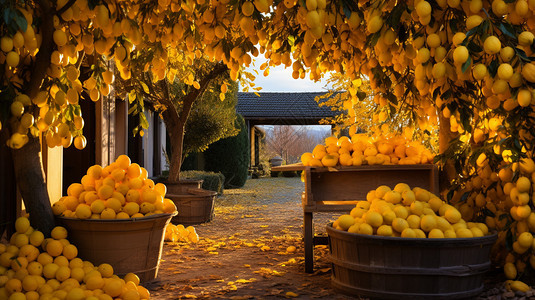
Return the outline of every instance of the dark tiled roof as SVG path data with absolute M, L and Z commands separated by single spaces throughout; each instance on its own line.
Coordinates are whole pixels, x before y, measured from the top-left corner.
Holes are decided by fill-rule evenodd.
M 322 106 L 321 108 L 315 100 L 316 96 L 325 95 L 325 92 L 265 92 L 258 93 L 260 97 L 253 93 L 240 92 L 238 95 L 238 103 L 236 109 L 245 119 L 319 119 L 327 117 L 333 117 L 339 114 L 339 111 L 332 111 L 329 106 Z M 326 101 L 323 98 L 321 102 Z

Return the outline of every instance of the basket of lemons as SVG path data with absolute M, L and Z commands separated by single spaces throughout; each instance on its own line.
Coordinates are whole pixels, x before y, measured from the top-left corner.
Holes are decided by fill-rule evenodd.
M 411 188 L 406 184 L 401 183 L 392 188 L 383 185 L 367 193 L 367 201 L 360 201 L 349 214 L 342 215 L 332 224 L 327 225 L 332 265 L 332 285 L 340 291 L 361 296 L 396 299 L 403 297 L 414 299 L 445 299 L 470 298 L 483 291 L 483 275 L 490 267 L 489 253 L 498 236 L 490 232 L 485 224 L 464 221 L 459 211 L 425 189 Z
M 105 167 L 97 165 L 91 166 L 82 178 L 80 183 L 73 183 L 68 187 L 67 194 L 51 206 L 58 222 L 69 230 L 71 241 L 78 247 L 80 256 L 95 263 L 108 263 L 113 266 L 118 274 L 136 273 L 143 283 L 156 278 L 163 245 L 165 230 L 172 217 L 177 214 L 176 207 L 170 199 L 165 198 L 166 192 L 166 186 L 160 183 L 156 184 L 148 177 L 145 169 L 134 163 L 125 155 L 121 155 L 111 164 Z
M 0 243 L 0 299 L 150 299 L 150 292 L 140 284 L 140 278 L 131 272 L 119 277 L 114 268 L 109 264 L 104 263 L 98 264 L 80 258 L 77 246 L 70 243 L 71 239 L 70 233 L 63 226 L 57 226 L 52 230 L 49 238 L 45 238 L 44 234 L 31 226 L 27 217 L 19 217 L 15 222 L 16 232 L 12 235 L 8 244 Z

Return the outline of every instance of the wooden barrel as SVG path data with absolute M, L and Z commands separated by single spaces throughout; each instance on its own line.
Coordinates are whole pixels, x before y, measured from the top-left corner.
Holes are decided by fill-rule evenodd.
M 356 234 L 334 229 L 330 223 L 327 228 L 332 266 L 332 276 L 331 281 L 334 288 L 344 293 L 374 298 L 387 299 L 456 299 L 473 297 L 481 293 L 484 287 L 483 276 L 490 267 L 490 251 L 497 238 L 497 234 L 475 238 L 441 239 L 425 239 L 388 237 Z
M 177 207 L 178 215 L 174 217 L 171 222 L 174 224 L 193 225 L 209 222 L 213 219 L 214 213 L 214 202 L 217 195 L 217 192 L 201 189 L 187 189 L 187 192 L 176 194 L 167 194 L 166 197 L 172 200 Z
M 167 193 L 170 194 L 181 194 L 187 192 L 187 190 L 192 188 L 195 189 L 200 189 L 202 186 L 204 180 L 202 179 L 189 179 L 185 178 L 187 179 L 181 179 L 178 183 L 176 182 L 164 182 L 167 188 Z
M 121 277 L 130 272 L 137 274 L 142 282 L 147 282 L 155 279 L 158 271 L 164 239 L 165 228 L 174 214 L 158 214 L 142 218 L 109 220 L 84 220 L 72 218 L 58 217 L 57 222 L 68 230 L 68 238 L 71 243 L 77 246 L 80 258 L 90 261 L 97 266 L 102 263 L 109 263 L 114 269 L 114 273 Z

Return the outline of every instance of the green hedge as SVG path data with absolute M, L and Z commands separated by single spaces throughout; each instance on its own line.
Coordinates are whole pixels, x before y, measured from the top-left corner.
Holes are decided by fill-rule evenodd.
M 179 174 L 181 179 L 202 179 L 203 183 L 201 187 L 206 190 L 216 191 L 219 195 L 222 195 L 224 191 L 224 187 L 225 177 L 223 174 L 214 172 L 200 171 L 193 170 L 189 171 L 183 171 Z M 155 178 L 155 182 L 164 182 L 167 180 L 168 172 L 164 171 L 161 177 Z
M 181 172 L 181 178 L 196 179 L 202 179 L 203 181 L 202 188 L 207 190 L 216 191 L 219 195 L 223 194 L 224 188 L 225 176 L 221 173 L 210 172 L 204 171 L 198 171 L 192 170 L 190 171 L 185 171 Z
M 248 177 L 249 161 L 250 158 L 249 153 L 249 141 L 247 129 L 245 121 L 241 115 L 237 115 L 236 123 L 236 127 L 240 129 L 238 135 L 233 137 L 222 139 L 210 145 L 208 149 L 205 152 L 205 169 L 210 171 L 221 172 L 225 177 L 225 188 L 239 188 L 244 185 Z

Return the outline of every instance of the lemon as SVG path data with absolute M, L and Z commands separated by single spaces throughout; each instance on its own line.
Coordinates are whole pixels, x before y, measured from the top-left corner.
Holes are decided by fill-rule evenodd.
M 395 218 L 392 222 L 392 226 L 394 230 L 400 233 L 402 233 L 405 229 L 409 228 L 409 224 L 405 219 L 401 218 Z
M 390 203 L 396 204 L 401 202 L 401 195 L 399 192 L 390 190 L 391 191 L 386 192 L 386 193 L 384 196 L 385 201 L 389 202 Z
M 497 73 L 499 78 L 506 81 L 510 80 L 513 75 L 514 71 L 512 67 L 509 63 L 503 63 L 499 65 Z
M 431 15 L 432 9 L 431 5 L 427 1 L 423 0 L 425 1 L 420 1 L 416 6 L 415 8 L 417 13 L 420 18 L 423 18 L 428 16 Z
M 477 15 L 471 15 L 473 16 L 469 16 L 466 21 L 466 26 L 467 30 L 469 30 L 480 25 L 482 23 L 483 19 L 481 16 Z
M 388 225 L 381 225 L 377 230 L 377 235 L 380 236 L 392 236 L 393 234 L 392 227 Z
M 517 98 L 518 104 L 523 107 L 527 107 L 531 104 L 532 100 L 532 94 L 529 90 L 525 89 L 521 89 L 518 91 Z
M 385 185 L 380 185 L 375 191 L 375 197 L 381 199 L 385 196 L 387 192 L 391 191 L 390 187 L 389 187 Z
M 343 230 L 348 230 L 355 222 L 354 218 L 350 215 L 346 214 L 345 215 L 341 215 L 338 219 L 338 224 L 342 229 Z
M 445 234 L 439 229 L 438 228 L 434 228 L 428 233 L 428 237 L 431 238 L 445 238 Z
M 396 217 L 404 219 L 408 219 L 407 218 L 409 215 L 409 211 L 405 206 L 399 205 L 395 207 L 394 208 L 393 210 L 396 215 Z
M 335 156 L 331 154 L 327 154 L 323 156 L 321 160 L 322 165 L 326 167 L 332 167 L 336 166 L 338 162 L 338 158 Z
M 453 229 L 449 229 L 445 231 L 444 232 L 444 238 L 456 238 L 457 236 L 454 230 Z
M 30 223 L 27 217 L 20 217 L 16 219 L 15 224 L 15 228 L 18 234 L 19 233 L 25 233 L 30 227 Z
M 416 238 L 425 238 L 427 237 L 425 233 L 425 232 L 420 229 L 413 229 L 416 234 Z
M 382 28 L 383 24 L 383 20 L 380 15 L 375 15 L 377 16 L 373 16 L 368 22 L 367 28 L 368 32 L 372 34 L 377 32 Z
M 54 31 L 53 35 L 53 39 L 57 46 L 58 45 L 60 47 L 65 45 L 67 42 L 67 36 L 65 32 L 62 30 L 58 29 Z
M 116 213 L 114 209 L 107 207 L 100 213 L 100 218 L 103 219 L 115 219 L 116 215 Z
M 517 179 L 516 186 L 517 189 L 519 193 L 529 192 L 531 188 L 531 180 L 526 177 L 522 176 Z
M 12 38 L 7 36 L 2 36 L 4 37 L 0 38 L 0 50 L 1 50 L 6 53 L 10 52 L 13 48 L 14 46 L 14 42 Z
M 514 291 L 526 292 L 530 290 L 531 289 L 530 286 L 525 283 L 521 281 L 513 281 L 510 285 L 511 290 Z
M 448 221 L 449 222 L 452 224 L 458 223 L 461 219 L 461 213 L 456 209 L 452 207 L 450 207 L 445 211 L 444 216 Z
M 130 281 L 134 283 L 135 285 L 139 285 L 140 284 L 140 280 L 138 276 L 136 274 L 132 273 L 127 273 L 124 277 L 125 282 L 129 282 Z M 286 251 L 292 253 L 296 251 L 296 247 L 294 246 L 289 246 Z
M 500 49 L 500 56 L 503 62 L 507 63 L 508 62 L 515 56 L 515 52 L 513 48 L 509 46 L 507 46 Z
M 18 55 L 15 51 L 11 51 L 6 55 L 6 59 L 5 61 L 7 65 L 13 68 L 17 67 L 18 63 L 19 65 L 20 60 L 19 53 Z
M 405 190 L 402 194 L 402 203 L 407 206 L 409 206 L 416 200 L 414 192 L 410 190 L 406 191 Z
M 460 238 L 474 238 L 473 233 L 470 229 L 466 228 L 460 228 L 455 231 L 457 237 Z
M 410 211 L 413 215 L 417 215 L 419 216 L 423 214 L 423 211 L 424 207 L 422 202 L 418 201 L 415 201 L 410 204 Z
M 483 45 L 484 50 L 486 53 L 491 55 L 499 53 L 499 52 L 501 49 L 501 41 L 495 36 L 490 36 L 486 38 Z
M 347 232 L 352 233 L 359 233 L 359 229 L 361 224 L 359 223 L 355 223 L 357 224 L 354 224 L 347 229 Z
M 407 220 L 408 223 L 410 228 L 414 229 L 418 229 L 420 228 L 420 224 L 421 220 L 419 216 L 417 215 L 409 215 L 406 220 Z
M 436 216 L 429 215 L 425 215 L 421 218 L 420 223 L 420 228 L 425 232 L 429 232 L 433 229 L 437 227 L 437 223 L 435 217 Z
M 511 279 L 511 280 L 515 279 L 517 275 L 517 271 L 515 266 L 513 263 L 507 262 L 509 263 L 505 263 L 504 268 L 504 272 L 507 279 Z
M 393 221 L 396 217 L 396 216 L 395 212 L 389 209 L 382 213 L 383 219 L 383 223 L 387 225 L 391 225 Z
M 372 235 L 373 233 L 373 227 L 369 224 L 365 223 L 361 223 L 359 227 L 359 234 Z
M 112 278 L 105 282 L 103 289 L 106 294 L 112 297 L 117 297 L 121 295 L 123 287 L 123 283 L 120 279 Z
M 75 213 L 77 218 L 82 219 L 87 219 L 91 217 L 92 213 L 91 207 L 89 205 L 85 204 L 79 204 L 76 208 Z
M 518 41 L 519 45 L 524 46 L 531 46 L 533 43 L 535 36 L 532 32 L 528 31 L 524 31 L 518 35 Z M 520 2 L 522 1 L 517 1 Z M 7 52 L 6 50 L 5 52 Z
M 460 65 L 464 63 L 468 60 L 469 54 L 469 53 L 468 49 L 464 46 L 457 46 L 453 52 L 453 59 L 455 64 Z

